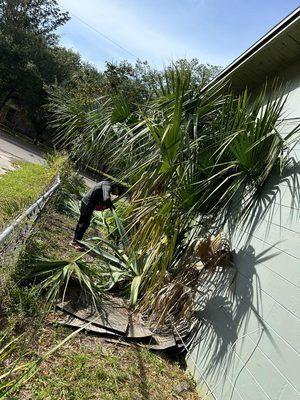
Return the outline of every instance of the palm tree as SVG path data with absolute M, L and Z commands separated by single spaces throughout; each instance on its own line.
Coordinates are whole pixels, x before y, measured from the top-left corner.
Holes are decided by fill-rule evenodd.
M 280 135 L 278 128 L 285 101 L 282 88 L 276 84 L 269 91 L 265 85 L 258 96 L 254 97 L 246 90 L 236 97 L 219 86 L 207 92 L 192 84 L 192 75 L 189 67 L 182 66 L 168 69 L 158 77 L 155 100 L 140 106 L 140 112 L 131 115 L 126 112 L 129 108 L 119 106 L 123 102 L 105 98 L 90 100 L 88 105 L 84 103 L 73 104 L 72 99 L 53 98 L 54 125 L 59 126 L 59 138 L 75 157 L 79 154 L 89 160 L 104 157 L 106 165 L 118 179 L 131 184 L 132 200 L 132 210 L 127 228 L 130 236 L 130 248 L 151 257 L 152 263 L 144 276 L 145 284 L 141 286 L 144 291 L 158 282 L 163 283 L 168 270 L 176 274 L 180 259 L 194 238 L 207 234 L 212 226 L 223 226 L 236 197 L 241 199 L 243 208 L 238 216 L 239 220 L 245 219 L 256 205 L 260 195 L 269 178 L 279 166 L 282 172 L 288 159 L 292 141 L 297 139 L 298 127 L 283 139 Z

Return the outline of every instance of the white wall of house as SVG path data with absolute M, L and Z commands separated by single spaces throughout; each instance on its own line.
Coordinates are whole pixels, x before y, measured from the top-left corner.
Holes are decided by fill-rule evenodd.
M 228 291 L 226 283 L 218 288 L 214 295 L 201 301 L 199 316 L 203 322 L 187 361 L 189 369 L 195 376 L 203 399 L 232 400 L 293 400 L 300 399 L 300 205 L 300 168 L 291 168 L 289 176 L 280 181 L 275 178 L 267 191 L 256 214 L 246 225 L 232 227 L 227 233 L 236 252 L 235 260 L 238 271 L 236 282 L 235 293 Z M 285 110 L 281 131 L 284 135 L 300 122 L 300 63 L 296 63 L 282 72 L 282 77 L 290 81 L 289 94 Z M 300 143 L 293 153 L 295 159 L 300 158 Z

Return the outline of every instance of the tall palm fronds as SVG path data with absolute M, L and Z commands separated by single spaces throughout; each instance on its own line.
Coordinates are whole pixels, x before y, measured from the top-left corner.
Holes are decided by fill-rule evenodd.
M 102 166 L 108 167 L 112 155 L 111 150 L 111 145 L 118 138 L 126 133 L 127 129 L 126 123 L 130 123 L 135 117 L 131 112 L 128 102 L 120 96 L 115 96 L 111 98 L 107 96 L 102 96 L 95 98 L 89 98 L 82 96 L 69 97 L 65 91 L 57 89 L 50 94 L 51 101 L 49 108 L 52 115 L 51 127 L 57 132 L 56 144 L 67 149 L 72 158 L 85 165 Z
M 223 224 L 235 199 L 239 196 L 243 207 L 239 213 L 239 219 L 246 218 L 255 206 L 266 183 L 276 168 L 283 170 L 289 154 L 289 141 L 297 136 L 297 128 L 284 138 L 279 135 L 279 123 L 285 103 L 282 87 L 276 85 L 270 88 L 264 87 L 255 98 L 247 90 L 237 96 L 225 92 L 221 86 L 205 92 L 192 85 L 191 71 L 183 66 L 167 69 L 156 85 L 156 98 L 150 103 L 142 107 L 136 120 L 122 120 L 122 129 L 115 129 L 116 125 L 111 125 L 112 106 L 110 100 L 101 100 L 102 108 L 92 105 L 87 111 L 82 107 L 71 112 L 58 108 L 56 112 L 65 123 L 61 131 L 64 142 L 70 146 L 74 132 L 73 116 L 81 131 L 80 147 L 76 142 L 71 145 L 76 151 L 82 146 L 82 155 L 87 151 L 88 157 L 106 157 L 107 165 L 117 173 L 120 180 L 129 182 L 132 186 L 132 211 L 130 227 L 132 249 L 155 255 L 151 271 L 153 281 L 163 279 L 165 272 L 175 267 L 176 261 L 193 238 L 206 230 L 209 224 Z
M 297 133 L 298 129 L 293 130 L 284 140 L 277 131 L 285 100 L 282 95 L 271 96 L 267 94 L 266 87 L 254 100 L 246 90 L 240 97 L 226 96 L 220 97 L 215 93 L 195 93 L 193 97 L 185 85 L 185 75 L 181 71 L 177 71 L 178 83 L 174 93 L 164 98 L 160 97 L 154 107 L 159 111 L 145 118 L 145 127 L 128 142 L 124 143 L 120 152 L 125 155 L 127 146 L 140 153 L 140 148 L 145 148 L 145 135 L 149 142 L 147 153 L 152 155 L 146 166 L 143 159 L 140 160 L 140 170 L 144 170 L 140 180 L 138 197 L 142 200 L 145 221 L 158 214 L 151 206 L 159 203 L 158 196 L 167 196 L 172 206 L 168 208 L 178 215 L 193 218 L 198 215 L 209 215 L 217 218 L 230 204 L 234 196 L 239 192 L 244 201 L 244 216 L 254 206 L 253 201 L 259 194 L 270 175 L 278 165 L 283 169 L 288 157 L 288 141 Z M 137 168 L 136 163 L 132 163 L 134 173 Z M 130 177 L 131 171 L 127 169 L 126 174 Z M 167 203 L 163 200 L 164 208 Z M 148 216 L 144 213 L 148 209 Z M 137 213 L 140 215 L 140 206 Z

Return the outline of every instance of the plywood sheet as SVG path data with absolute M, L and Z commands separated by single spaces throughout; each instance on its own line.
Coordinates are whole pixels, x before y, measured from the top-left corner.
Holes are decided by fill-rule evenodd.
M 153 335 L 151 341 L 146 347 L 153 350 L 161 350 L 161 351 L 169 349 L 176 346 L 176 341 L 174 337 L 175 336 L 171 334 L 169 335 Z
M 104 299 L 101 304 L 101 307 L 97 310 L 92 306 L 80 306 L 76 308 L 73 306 L 71 302 L 66 302 L 58 304 L 57 307 L 67 312 L 84 321 L 93 322 L 94 325 L 114 331 L 118 333 L 126 334 L 128 326 L 128 310 L 124 306 L 120 305 L 117 301 L 115 302 L 109 299 L 108 300 Z
M 93 324 L 89 324 L 87 327 L 87 322 L 75 317 L 76 316 L 66 314 L 62 314 L 59 319 L 55 322 L 62 325 L 72 327 L 77 329 L 85 327 L 84 328 L 85 330 L 96 334 L 106 334 L 114 336 L 117 336 L 117 334 L 107 329 L 103 328 L 100 327 Z
M 130 314 L 129 317 L 129 323 L 128 330 L 126 336 L 126 337 L 131 338 L 137 338 L 135 339 L 142 338 L 152 337 L 153 333 L 152 331 L 142 319 L 141 315 L 139 314 Z

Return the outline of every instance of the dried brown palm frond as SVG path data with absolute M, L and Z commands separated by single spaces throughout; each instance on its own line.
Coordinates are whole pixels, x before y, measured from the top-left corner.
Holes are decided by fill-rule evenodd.
M 194 255 L 200 259 L 206 269 L 213 270 L 217 267 L 224 267 L 230 265 L 232 261 L 232 254 L 228 243 L 222 236 L 220 232 L 214 237 L 208 234 L 208 238 L 202 239 L 196 243 L 194 251 Z
M 199 287 L 204 287 L 203 283 L 208 280 L 210 275 L 214 272 L 222 272 L 222 269 L 232 265 L 232 253 L 226 240 L 223 239 L 221 233 L 213 237 L 210 235 L 206 238 L 198 241 L 191 246 L 189 257 L 185 261 L 185 265 L 177 266 L 177 273 L 172 277 L 169 273 L 166 277 L 163 286 L 159 283 L 155 285 L 143 302 L 141 308 L 148 315 L 153 326 L 157 328 L 166 325 L 176 326 L 183 325 L 190 325 L 193 317 L 195 307 L 195 299 L 196 295 L 205 295 L 205 292 L 199 292 Z
M 145 300 L 145 310 L 149 315 L 151 323 L 155 327 L 160 327 L 171 322 L 176 324 L 180 321 L 188 321 L 192 318 L 195 291 L 201 270 L 195 265 L 189 265 L 183 273 L 177 277 L 168 279 L 162 287 L 154 286 L 152 293 Z

